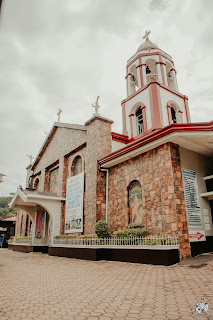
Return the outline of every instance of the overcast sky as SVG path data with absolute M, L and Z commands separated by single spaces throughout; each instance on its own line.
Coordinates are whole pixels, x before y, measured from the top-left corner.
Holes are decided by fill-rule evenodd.
M 100 114 L 114 120 L 113 131 L 122 133 L 120 101 L 126 97 L 125 70 L 126 62 L 136 51 L 142 42 L 145 30 L 151 30 L 150 39 L 166 52 L 172 56 L 175 63 L 180 93 L 188 95 L 192 122 L 209 121 L 213 119 L 213 68 L 212 63 L 213 51 L 213 1 L 208 0 L 64 0 L 3 0 L 0 22 L 0 155 L 0 173 L 6 174 L 5 182 L 0 184 L 0 195 L 7 195 L 11 192 L 15 192 L 19 184 L 25 186 L 26 167 L 29 163 L 28 154 L 36 156 L 45 138 L 45 131 L 49 131 L 56 119 L 59 106 L 62 110 L 61 122 L 82 124 L 91 117 L 94 110 L 91 105 L 100 94 Z

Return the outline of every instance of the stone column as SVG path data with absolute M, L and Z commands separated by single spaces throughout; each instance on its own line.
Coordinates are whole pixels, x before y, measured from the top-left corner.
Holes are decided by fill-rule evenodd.
M 105 219 L 105 211 L 106 191 L 105 187 L 106 181 L 105 173 L 99 171 L 98 164 L 98 160 L 111 153 L 112 147 L 111 126 L 113 121 L 102 117 L 98 115 L 95 115 L 84 124 L 87 128 L 87 146 L 85 164 L 85 173 L 86 171 L 85 182 L 85 227 L 84 234 L 89 234 L 94 233 L 94 229 L 96 221 Z

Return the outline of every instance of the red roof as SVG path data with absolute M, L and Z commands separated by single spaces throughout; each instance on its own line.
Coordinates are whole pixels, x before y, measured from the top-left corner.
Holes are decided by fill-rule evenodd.
M 142 146 L 167 135 L 174 132 L 187 131 L 213 131 L 213 121 L 209 122 L 197 123 L 190 123 L 172 124 L 161 129 L 159 129 L 155 130 L 140 138 L 135 140 L 135 141 L 129 143 L 124 147 L 115 151 L 103 158 L 98 161 L 99 165 L 101 165 L 107 162 L 127 153 Z

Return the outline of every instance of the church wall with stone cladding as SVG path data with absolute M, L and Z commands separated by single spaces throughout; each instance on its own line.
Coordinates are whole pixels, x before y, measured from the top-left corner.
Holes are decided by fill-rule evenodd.
M 86 141 L 86 130 L 81 130 L 62 128 L 58 128 L 55 133 L 45 151 L 34 171 L 35 174 L 41 170 L 40 179 L 40 185 L 39 187 L 41 191 L 49 192 L 49 182 L 48 171 L 45 171 L 46 168 L 50 166 L 54 163 L 59 160 L 59 171 L 58 180 L 57 195 L 62 196 L 63 175 L 64 157 L 67 154 L 72 150 L 78 147 L 78 146 Z
M 188 235 L 188 231 L 184 197 L 184 193 L 180 162 L 179 147 L 171 143 L 167 143 L 136 157 L 110 168 L 109 179 L 109 228 L 111 232 L 121 229 L 128 228 L 128 216 L 129 212 L 128 199 L 128 187 L 134 179 L 139 181 L 142 187 L 143 219 L 145 228 L 155 233 L 165 232 L 169 234 L 178 236 L 180 247 L 180 253 L 182 257 L 190 256 L 190 247 Z

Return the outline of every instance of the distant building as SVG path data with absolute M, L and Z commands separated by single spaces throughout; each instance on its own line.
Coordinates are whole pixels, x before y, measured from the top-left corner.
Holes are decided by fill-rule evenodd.
M 33 163 L 27 167 L 27 188 L 18 190 L 11 203 L 11 207 L 25 210 L 32 218 L 32 240 L 34 245 L 47 245 L 51 243 L 51 238 L 65 233 L 93 234 L 96 221 L 106 219 L 110 232 L 121 229 L 126 229 L 131 224 L 140 225 L 157 234 L 164 232 L 178 237 L 181 257 L 184 258 L 199 252 L 211 250 L 213 239 L 212 217 L 213 209 L 213 170 L 212 166 L 213 150 L 213 122 L 191 123 L 187 96 L 179 92 L 173 58 L 148 39 L 148 33 L 146 33 L 144 42 L 127 62 L 126 77 L 127 97 L 121 101 L 123 129 L 122 135 L 111 131 L 112 121 L 99 115 L 97 98 L 95 115 L 83 125 L 56 122 L 53 126 Z M 18 216 L 17 223 L 17 234 L 21 226 L 25 222 Z

